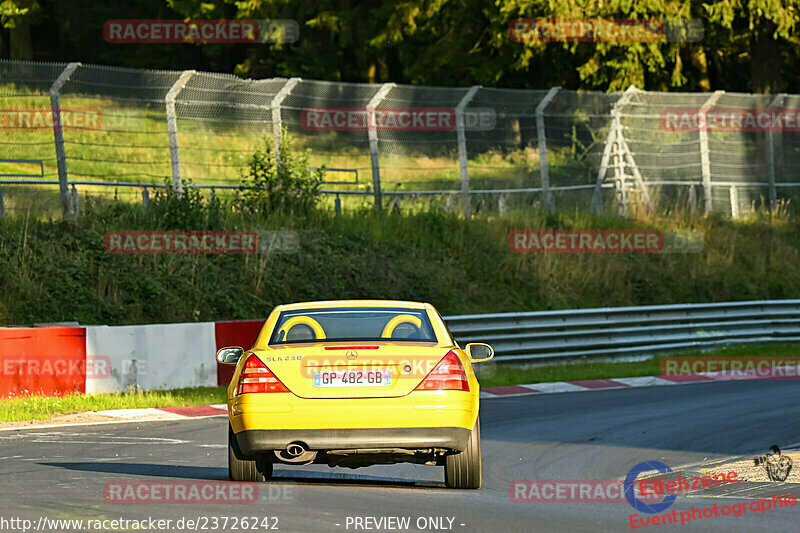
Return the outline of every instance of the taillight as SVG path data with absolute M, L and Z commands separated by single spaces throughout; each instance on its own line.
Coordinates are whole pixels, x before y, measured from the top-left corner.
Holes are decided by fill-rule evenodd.
M 256 355 L 251 354 L 245 362 L 244 367 L 241 373 L 236 391 L 236 395 L 251 393 L 283 393 L 290 392 Z
M 454 390 L 469 391 L 469 385 L 466 373 L 464 368 L 455 352 L 450 351 L 434 368 L 415 390 Z

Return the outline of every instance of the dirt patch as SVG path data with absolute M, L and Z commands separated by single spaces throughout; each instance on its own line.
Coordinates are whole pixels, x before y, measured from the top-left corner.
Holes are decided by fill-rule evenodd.
M 0 423 L 0 429 L 19 428 L 19 429 L 40 427 L 42 426 L 61 425 L 82 424 L 94 422 L 109 422 L 118 421 L 119 419 L 110 416 L 89 412 L 55 416 L 47 420 L 36 420 L 22 421 L 4 422 Z

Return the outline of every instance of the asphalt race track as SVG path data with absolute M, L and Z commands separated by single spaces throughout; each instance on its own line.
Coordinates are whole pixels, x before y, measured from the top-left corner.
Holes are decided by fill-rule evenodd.
M 0 518 L 29 518 L 35 528 L 41 519 L 147 519 L 196 520 L 202 517 L 276 517 L 279 531 L 375 531 L 355 526 L 355 517 L 410 517 L 410 531 L 630 531 L 629 516 L 636 511 L 627 503 L 519 503 L 509 499 L 509 483 L 518 479 L 620 479 L 638 462 L 657 459 L 674 468 L 729 456 L 764 452 L 773 443 L 785 448 L 800 441 L 797 381 L 748 381 L 524 396 L 484 400 L 481 405 L 483 488 L 477 491 L 457 491 L 444 489 L 442 468 L 411 465 L 395 465 L 352 470 L 313 466 L 299 467 L 277 466 L 275 481 L 260 485 L 258 502 L 242 504 L 111 504 L 104 499 L 104 488 L 108 482 L 226 480 L 227 476 L 226 417 L 167 422 L 112 424 L 0 432 Z M 651 525 L 647 530 L 718 531 L 796 531 L 800 512 L 799 506 L 696 521 L 685 525 Z M 775 494 L 800 494 L 800 483 L 754 483 L 727 494 L 679 496 L 671 509 L 682 511 L 694 506 L 729 505 Z M 798 472 L 792 471 L 789 481 L 800 479 Z

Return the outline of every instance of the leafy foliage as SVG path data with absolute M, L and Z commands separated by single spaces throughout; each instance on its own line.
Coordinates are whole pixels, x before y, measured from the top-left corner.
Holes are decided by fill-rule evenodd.
M 262 141 L 263 149 L 258 149 L 251 157 L 242 172 L 242 184 L 256 189 L 244 189 L 239 203 L 243 212 L 250 214 L 306 214 L 315 208 L 320 198 L 319 190 L 324 169 L 309 172 L 308 152 L 294 150 L 290 137 L 284 127 L 280 141 L 280 163 L 276 156 L 272 140 L 266 137 Z
M 644 89 L 656 90 L 800 92 L 800 43 L 796 30 L 800 17 L 800 0 L 495 0 L 422 0 L 361 2 L 354 0 L 219 0 L 147 0 L 112 6 L 90 0 L 76 0 L 66 3 L 25 0 L 0 0 L 0 14 L 6 27 L 23 23 L 31 25 L 33 40 L 34 58 L 65 62 L 79 57 L 84 62 L 153 68 L 221 70 L 252 78 L 280 76 L 355 82 L 390 82 L 453 86 L 480 85 L 522 88 L 543 88 L 557 85 L 570 89 L 619 90 L 633 83 Z M 274 43 L 261 46 L 218 44 L 128 46 L 122 56 L 118 47 L 101 40 L 103 22 L 109 18 L 216 19 L 294 19 L 300 26 L 300 39 L 294 43 Z M 705 32 L 698 42 L 670 42 L 670 38 L 651 42 L 516 42 L 509 37 L 509 23 L 516 18 L 607 19 L 656 19 L 678 24 L 694 19 L 701 21 Z

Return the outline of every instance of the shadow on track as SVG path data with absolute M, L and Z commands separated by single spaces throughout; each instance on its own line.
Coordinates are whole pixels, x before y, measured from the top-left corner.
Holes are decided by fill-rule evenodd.
M 154 477 L 179 478 L 197 480 L 228 480 L 227 468 L 141 463 L 71 462 L 41 462 L 40 465 L 78 471 Z M 313 472 L 300 472 L 293 470 L 276 470 L 275 475 L 268 483 L 283 484 L 289 483 L 309 485 L 378 487 L 444 489 L 444 484 L 430 481 L 417 481 L 402 479 L 350 474 Z

